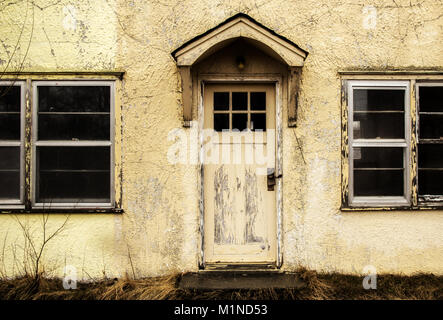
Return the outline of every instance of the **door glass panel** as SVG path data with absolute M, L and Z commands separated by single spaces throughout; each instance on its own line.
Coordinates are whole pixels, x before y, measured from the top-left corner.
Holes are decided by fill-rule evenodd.
M 255 131 L 258 130 L 266 131 L 266 114 L 264 113 L 252 113 L 251 116 L 251 130 Z
M 213 104 L 214 106 L 214 110 L 229 110 L 229 92 L 214 92 L 214 100 Z
M 229 114 L 214 114 L 214 130 L 217 131 L 229 130 L 230 129 L 229 124 Z
M 247 92 L 232 92 L 232 110 L 247 110 L 247 103 L 248 105 L 247 96 L 248 96 Z
M 266 92 L 252 92 L 250 93 L 251 99 L 251 110 L 266 110 Z
M 234 114 L 236 113 L 232 114 L 232 128 L 233 130 L 236 129 L 240 131 L 242 131 L 247 128 L 248 116 L 246 113 L 242 114 Z

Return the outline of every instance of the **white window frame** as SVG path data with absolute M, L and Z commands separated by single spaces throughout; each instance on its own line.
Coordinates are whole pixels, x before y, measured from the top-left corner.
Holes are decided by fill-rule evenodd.
M 347 88 L 348 120 L 348 139 L 349 155 L 348 159 L 349 171 L 349 206 L 360 207 L 385 207 L 408 206 L 411 204 L 410 169 L 410 142 L 411 138 L 410 119 L 410 81 L 374 80 L 349 80 Z M 389 90 L 396 89 L 405 90 L 404 117 L 405 135 L 404 139 L 353 139 L 353 89 L 385 89 Z M 353 150 L 354 147 L 401 147 L 405 150 L 403 151 L 404 173 L 404 196 L 354 196 L 354 168 L 353 161 L 354 157 Z
M 24 209 L 24 197 L 25 167 L 25 153 L 24 149 L 25 143 L 25 105 L 26 85 L 26 81 L 0 81 L 0 85 L 3 86 L 7 85 L 10 86 L 20 86 L 20 141 L 14 141 L 0 140 L 0 146 L 4 147 L 7 146 L 20 147 L 20 200 L 0 200 L 0 209 Z
M 115 157 L 114 153 L 115 145 L 114 141 L 115 131 L 115 81 L 88 80 L 77 80 L 73 81 L 32 81 L 33 96 L 32 125 L 32 155 L 31 199 L 32 207 L 35 208 L 53 209 L 51 208 L 62 209 L 74 209 L 78 208 L 97 209 L 110 209 L 114 208 L 115 202 L 115 175 L 114 171 Z M 78 202 L 74 203 L 52 203 L 36 202 L 36 150 L 38 146 L 75 146 L 79 147 L 84 146 L 110 146 L 110 202 L 106 203 L 82 203 Z M 110 86 L 110 141 L 90 140 L 79 141 L 57 140 L 37 140 L 38 126 L 38 86 Z

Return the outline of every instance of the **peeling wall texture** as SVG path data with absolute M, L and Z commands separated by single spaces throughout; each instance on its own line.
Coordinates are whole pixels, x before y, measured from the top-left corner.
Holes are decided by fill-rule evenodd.
M 174 0 L 150 1 L 134 0 L 60 1 L 50 0 L 20 1 L 0 0 L 0 70 L 29 72 L 86 71 L 125 71 L 124 79 L 117 84 L 117 108 L 121 109 L 121 128 L 116 128 L 120 146 L 115 152 L 121 171 L 122 214 L 71 214 L 65 231 L 49 243 L 43 259 L 45 270 L 56 276 L 62 276 L 65 264 L 76 266 L 80 278 L 119 277 L 126 274 L 139 277 L 198 270 L 200 229 L 198 174 L 198 165 L 171 164 L 167 160 L 168 149 L 175 142 L 168 139 L 169 131 L 182 127 L 181 86 L 179 73 L 171 52 L 189 40 L 238 13 L 245 13 L 309 52 L 302 73 L 297 128 L 287 126 L 287 109 L 283 108 L 283 220 L 282 230 L 283 270 L 293 270 L 303 267 L 319 271 L 361 274 L 365 265 L 374 265 L 379 273 L 433 273 L 443 275 L 443 210 L 415 211 L 341 212 L 341 82 L 337 71 L 347 69 L 441 69 L 443 65 L 443 2 L 439 0 L 292 0 Z M 23 251 L 23 233 L 16 220 L 21 219 L 38 235 L 42 216 L 34 214 L 0 214 L 0 247 L 2 251 L 0 269 L 10 277 L 20 273 L 20 255 Z M 57 228 L 66 218 L 61 213 L 49 216 L 49 228 Z M 365 12 L 370 4 L 376 11 L 376 20 L 367 22 Z

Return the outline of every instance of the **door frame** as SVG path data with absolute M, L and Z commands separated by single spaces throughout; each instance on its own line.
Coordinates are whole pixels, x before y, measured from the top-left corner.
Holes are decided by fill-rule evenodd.
M 203 136 L 202 134 L 204 122 L 204 92 L 205 84 L 229 83 L 238 84 L 244 82 L 251 84 L 256 83 L 275 84 L 275 115 L 276 141 L 275 145 L 276 149 L 276 168 L 275 172 L 276 176 L 281 176 L 283 168 L 282 157 L 282 136 L 283 117 L 282 112 L 283 96 L 282 92 L 283 88 L 283 77 L 279 74 L 251 75 L 227 74 L 201 74 L 196 78 L 197 84 L 197 104 L 198 134 L 198 175 L 197 182 L 199 197 L 199 246 L 198 263 L 200 269 L 205 269 L 204 234 L 205 217 L 204 216 L 204 167 L 202 162 L 203 142 Z M 282 212 L 283 208 L 282 187 L 282 179 L 277 179 L 276 184 L 276 238 L 276 263 L 275 267 L 280 268 L 282 264 Z

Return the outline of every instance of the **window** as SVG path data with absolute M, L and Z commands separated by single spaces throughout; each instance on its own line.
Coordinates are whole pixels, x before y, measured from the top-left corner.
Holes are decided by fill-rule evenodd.
M 410 139 L 409 110 L 409 81 L 348 81 L 348 108 L 349 162 L 349 205 L 354 206 L 391 206 L 406 205 L 410 204 L 409 163 L 409 143 Z
M 214 130 L 218 131 L 229 130 L 237 130 L 242 131 L 249 128 L 252 131 L 266 131 L 266 92 L 255 92 L 251 91 L 239 92 L 231 91 L 233 92 L 214 92 L 213 99 L 214 121 Z
M 34 81 L 33 86 L 33 146 L 32 203 L 34 207 L 56 208 L 63 207 L 113 207 L 113 106 L 113 82 L 85 81 L 56 82 L 44 81 Z
M 433 202 L 443 200 L 443 83 L 418 83 L 417 87 L 418 115 L 418 193 L 419 201 L 424 202 Z
M 24 178 L 23 173 L 24 161 L 23 157 L 24 147 L 24 82 L 12 82 L 0 81 L 0 182 L 0 207 L 8 206 L 9 207 L 16 205 L 22 205 L 23 201 L 23 184 Z

